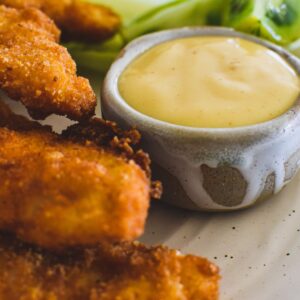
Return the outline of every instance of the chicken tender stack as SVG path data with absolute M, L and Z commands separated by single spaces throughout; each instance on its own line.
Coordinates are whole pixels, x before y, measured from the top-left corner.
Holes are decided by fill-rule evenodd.
M 0 0 L 0 2 L 18 7 L 32 7 L 18 10 L 0 5 L 0 88 L 15 100 L 22 101 L 34 118 L 43 118 L 53 113 L 81 121 L 67 129 L 61 134 L 54 133 L 51 128 L 13 113 L 4 103 L 0 103 L 0 300 L 202 300 L 218 300 L 219 269 L 205 259 L 189 255 L 185 256 L 162 246 L 148 247 L 133 241 L 143 233 L 151 196 L 159 199 L 161 192 L 160 182 L 151 182 L 150 158 L 139 147 L 141 136 L 137 130 L 121 130 L 115 123 L 97 118 L 90 118 L 94 113 L 96 99 L 88 80 L 76 76 L 76 66 L 65 48 L 59 45 L 59 31 L 51 20 L 33 6 L 41 9 L 54 19 L 70 37 L 76 31 L 80 34 L 103 37 L 109 36 L 118 25 L 118 20 L 112 12 L 101 7 L 74 0 L 51 1 L 31 0 Z M 107 19 L 107 28 L 100 23 Z
M 206 260 L 195 256 L 183 256 L 176 251 L 161 247 L 148 248 L 136 242 L 119 242 L 123 240 L 132 240 L 143 232 L 151 191 L 149 175 L 149 158 L 141 151 L 135 151 L 130 144 L 139 142 L 139 134 L 134 130 L 123 132 L 115 124 L 95 118 L 86 124 L 75 125 L 65 131 L 62 136 L 53 133 L 49 127 L 45 127 L 14 114 L 2 103 L 0 107 L 0 176 L 2 183 L 0 187 L 0 229 L 11 233 L 28 242 L 41 246 L 44 250 L 19 241 L 12 235 L 0 233 L 0 299 L 55 300 L 126 300 L 130 299 L 163 300 L 218 300 L 218 268 Z M 159 185 L 153 191 L 155 196 L 159 196 Z

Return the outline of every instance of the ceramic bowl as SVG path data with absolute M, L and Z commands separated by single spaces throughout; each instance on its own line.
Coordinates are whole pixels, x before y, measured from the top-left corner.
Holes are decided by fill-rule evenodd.
M 279 192 L 295 175 L 299 167 L 300 157 L 300 94 L 293 107 L 282 115 L 270 121 L 250 126 L 231 128 L 195 128 L 175 125 L 152 118 L 141 113 L 129 106 L 119 93 L 118 82 L 120 76 L 124 70 L 134 59 L 153 46 L 173 39 L 196 36 L 219 36 L 238 37 L 258 43 L 271 49 L 286 59 L 300 76 L 300 63 L 298 59 L 282 48 L 266 41 L 225 28 L 193 27 L 170 30 L 144 36 L 132 42 L 123 50 L 118 58 L 111 67 L 104 82 L 102 92 L 102 111 L 105 118 L 114 120 L 125 126 L 136 126 L 141 132 L 143 136 L 143 148 L 150 153 L 153 163 L 154 176 L 162 181 L 164 188 L 163 200 L 177 206 L 195 210 L 225 211 L 241 209 L 255 204 Z

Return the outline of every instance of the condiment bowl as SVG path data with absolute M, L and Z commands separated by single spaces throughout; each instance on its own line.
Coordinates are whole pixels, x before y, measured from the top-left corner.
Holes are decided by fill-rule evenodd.
M 279 192 L 295 175 L 299 168 L 300 156 L 300 95 L 293 106 L 285 113 L 278 117 L 269 121 L 249 126 L 233 128 L 195 128 L 176 125 L 161 121 L 142 114 L 127 104 L 120 94 L 118 87 L 118 81 L 125 68 L 137 57 L 155 45 L 174 39 L 197 36 L 216 36 L 237 37 L 249 40 L 264 46 L 276 52 L 289 62 L 300 76 L 300 63 L 298 59 L 282 48 L 273 44 L 258 38 L 237 32 L 231 29 L 212 27 L 189 27 L 150 34 L 135 40 L 126 47 L 111 67 L 104 81 L 102 92 L 102 110 L 104 117 L 116 121 L 124 126 L 135 126 L 140 130 L 143 136 L 143 148 L 148 151 L 153 161 L 154 176 L 162 181 L 164 188 L 163 200 L 180 207 L 196 210 L 225 211 L 237 210 L 251 206 Z

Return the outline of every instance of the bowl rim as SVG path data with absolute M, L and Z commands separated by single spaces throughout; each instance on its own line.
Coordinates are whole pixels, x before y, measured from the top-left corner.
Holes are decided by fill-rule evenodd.
M 178 133 L 195 137 L 202 135 L 215 137 L 222 137 L 222 139 L 235 137 L 254 136 L 259 133 L 265 136 L 277 134 L 289 126 L 292 122 L 300 122 L 300 92 L 296 99 L 293 106 L 283 114 L 273 119 L 263 122 L 251 125 L 235 127 L 214 128 L 194 127 L 179 125 L 156 119 L 150 116 L 146 115 L 130 106 L 122 96 L 119 91 L 119 78 L 127 66 L 136 58 L 153 47 L 168 41 L 184 38 L 200 36 L 223 36 L 240 38 L 245 39 L 266 47 L 278 54 L 288 62 L 300 77 L 300 60 L 295 56 L 282 47 L 263 39 L 248 34 L 242 33 L 231 28 L 210 26 L 192 26 L 174 29 L 165 30 L 145 35 L 134 40 L 121 50 L 119 55 L 111 66 L 103 82 L 101 92 L 101 105 L 103 108 L 103 102 L 108 102 L 110 107 L 112 107 L 119 115 L 124 117 L 124 111 L 126 111 L 126 120 L 134 120 L 138 128 L 141 123 L 144 128 L 157 128 L 168 132 L 168 135 L 174 135 L 178 136 Z

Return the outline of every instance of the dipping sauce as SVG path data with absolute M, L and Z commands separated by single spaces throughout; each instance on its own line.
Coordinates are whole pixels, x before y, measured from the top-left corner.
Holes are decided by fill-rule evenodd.
M 144 114 L 165 122 L 186 126 L 208 128 L 216 128 L 237 127 L 255 124 L 270 120 L 286 112 L 295 102 L 300 92 L 299 77 L 293 68 L 278 54 L 261 45 L 243 39 L 226 37 L 192 37 L 169 41 L 152 48 L 140 56 L 128 66 L 119 79 L 119 90 L 121 95 L 130 106 Z

